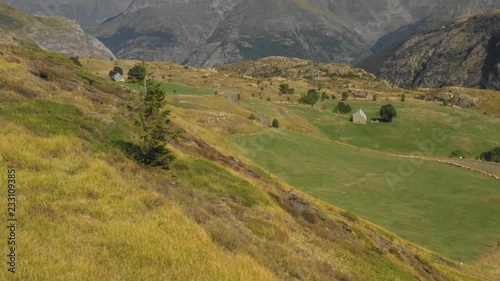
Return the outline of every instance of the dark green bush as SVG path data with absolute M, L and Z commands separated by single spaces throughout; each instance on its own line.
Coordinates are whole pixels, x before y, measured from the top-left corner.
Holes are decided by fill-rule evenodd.
M 500 147 L 496 147 L 491 150 L 483 153 L 481 153 L 479 158 L 484 161 L 499 163 L 500 163 Z
M 349 104 L 343 102 L 339 102 L 335 108 L 334 107 L 334 112 L 342 114 L 346 114 L 352 112 L 352 108 L 351 107 Z

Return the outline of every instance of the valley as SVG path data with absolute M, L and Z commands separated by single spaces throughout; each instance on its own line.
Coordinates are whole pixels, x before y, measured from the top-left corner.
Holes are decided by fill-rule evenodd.
M 0 280 L 457 280 L 500 280 L 500 162 L 500 95 L 495 87 L 467 88 L 470 84 L 450 83 L 427 89 L 390 81 L 358 68 L 336 62 L 353 62 L 369 54 L 370 45 L 387 32 L 419 20 L 410 41 L 428 31 L 430 26 L 459 15 L 470 15 L 496 5 L 496 1 L 440 1 L 416 3 L 317 1 L 196 1 L 197 7 L 206 7 L 201 15 L 185 9 L 191 1 L 113 1 L 109 3 L 69 1 L 33 4 L 20 0 L 17 5 L 50 14 L 64 13 L 77 17 L 85 29 L 97 35 L 117 54 L 118 60 L 100 41 L 84 32 L 77 22 L 54 16 L 33 16 L 0 4 L 0 169 L 16 173 L 16 274 L 0 270 Z M 406 36 L 402 32 L 377 41 L 379 47 Z M 242 28 L 241 23 L 263 24 L 264 31 Z M 489 63 L 489 84 L 495 85 L 494 70 Z M 175 8 L 182 21 L 163 13 Z M 0 173 L 0 183 L 8 183 L 9 173 Z M 496 17 L 495 11 L 471 20 Z M 76 2 L 84 12 L 75 14 Z M 343 12 L 350 17 L 329 17 Z M 444 35 L 435 29 L 430 37 Z M 389 10 L 401 17 L 387 16 Z M 477 63 L 480 56 L 468 56 Z M 178 28 L 190 26 L 179 34 Z M 396 60 L 410 68 L 414 65 Z M 304 57 L 311 60 L 276 55 Z
M 350 98 L 346 102 L 356 110 L 361 107 L 370 118 L 376 117 L 382 104 L 392 103 L 398 111 L 398 117 L 391 123 L 370 123 L 366 125 L 357 125 L 350 122 L 348 116 L 334 113 L 333 108 L 338 101 L 320 101 L 314 107 L 296 104 L 301 92 L 289 97 L 278 94 L 279 83 L 288 83 L 304 91 L 308 88 L 307 80 L 288 80 L 271 77 L 265 79 L 236 75 L 229 72 L 215 72 L 210 69 L 185 68 L 167 64 L 155 63 L 151 66 L 156 77 L 168 77 L 172 81 L 205 87 L 207 73 L 211 73 L 211 82 L 226 79 L 212 95 L 201 96 L 197 93 L 184 92 L 169 97 L 171 109 L 191 124 L 193 135 L 203 129 L 215 132 L 224 138 L 229 155 L 242 155 L 292 185 L 320 199 L 341 207 L 384 227 L 407 239 L 455 260 L 472 261 L 477 259 L 494 244 L 498 230 L 490 231 L 499 225 L 497 215 L 500 211 L 496 199 L 498 195 L 498 179 L 465 169 L 432 161 L 408 160 L 394 155 L 413 155 L 435 160 L 443 160 L 488 171 L 500 177 L 500 165 L 487 166 L 473 159 L 486 149 L 499 145 L 500 131 L 491 128 L 500 128 L 500 120 L 472 109 L 444 106 L 440 103 L 418 100 L 419 90 L 412 92 L 402 89 L 396 89 L 374 80 L 368 83 L 362 80 L 370 78 L 361 75 L 357 78 L 328 79 L 331 83 L 321 79 L 322 90 L 338 96 L 346 84 L 362 85 L 362 90 L 377 90 L 378 101 Z M 271 128 L 248 119 L 252 112 L 263 114 L 270 120 L 277 118 L 280 122 L 280 129 Z M 224 93 L 240 94 L 243 108 L 237 106 Z M 455 149 L 460 149 L 465 155 L 465 159 L 449 159 L 448 155 Z M 400 92 L 409 96 L 404 103 L 399 100 Z M 478 95 L 475 90 L 461 89 L 471 95 Z M 478 93 L 486 99 L 488 91 Z M 285 58 L 276 58 L 275 66 Z M 124 61 L 122 65 L 132 65 L 133 62 Z M 217 143 L 211 143 L 220 147 L 218 136 Z M 185 73 L 191 73 L 188 80 Z

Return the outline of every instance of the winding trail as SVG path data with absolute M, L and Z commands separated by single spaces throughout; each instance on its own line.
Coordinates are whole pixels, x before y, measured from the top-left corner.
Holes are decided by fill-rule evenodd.
M 268 118 L 264 115 L 258 112 L 254 111 L 251 110 L 242 105 L 240 102 L 234 99 L 233 93 L 226 93 L 226 98 L 234 104 L 239 107 L 246 110 L 250 111 L 261 120 L 261 124 L 265 126 L 269 126 Z
M 440 159 L 424 157 L 405 155 L 393 154 L 389 154 L 389 156 L 394 157 L 404 158 L 411 159 L 421 160 L 437 162 L 454 166 L 466 169 L 472 171 L 480 173 L 487 176 L 495 178 L 495 179 L 500 180 L 500 177 L 494 174 L 475 168 L 474 168 L 454 162 Z

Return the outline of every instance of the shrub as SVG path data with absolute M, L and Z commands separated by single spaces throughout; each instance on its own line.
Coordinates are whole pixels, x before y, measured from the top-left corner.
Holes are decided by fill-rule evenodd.
M 330 97 L 326 92 L 322 92 L 321 96 L 321 100 L 323 101 L 329 99 L 330 99 Z
M 272 122 L 272 127 L 277 128 L 279 128 L 279 120 L 276 118 L 274 118 Z
M 351 106 L 348 104 L 343 102 L 339 102 L 336 107 L 335 106 L 334 112 L 342 114 L 346 114 L 351 112 L 352 110 Z
M 401 102 L 405 102 L 405 94 L 402 94 L 401 97 Z
M 310 89 L 307 93 L 307 94 L 301 97 L 298 101 L 302 104 L 307 104 L 313 106 L 314 106 L 315 102 L 316 104 L 320 98 L 320 96 L 318 92 L 314 89 Z
M 500 163 L 500 147 L 496 147 L 491 150 L 480 154 L 479 158 L 482 160 L 490 162 L 493 162 Z
M 373 102 L 374 101 L 377 101 L 378 94 L 374 94 L 372 97 Z
M 280 84 L 279 87 L 279 93 L 280 95 L 285 94 L 294 94 L 295 92 L 296 91 L 292 88 L 290 88 L 288 84 Z
M 144 61 L 143 63 L 135 64 L 133 68 L 131 68 L 128 72 L 128 76 L 130 80 L 137 81 L 141 82 L 144 81 L 146 74 L 146 70 Z
M 342 93 L 342 101 L 346 101 L 348 99 L 349 95 L 349 93 L 345 91 L 345 92 Z
M 397 114 L 395 109 L 391 104 L 387 104 L 383 106 L 382 106 L 380 110 L 381 121 L 384 122 L 392 122 L 393 118 L 397 118 Z

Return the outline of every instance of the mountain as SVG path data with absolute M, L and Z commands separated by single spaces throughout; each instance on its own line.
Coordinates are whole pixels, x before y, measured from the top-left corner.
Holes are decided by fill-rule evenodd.
M 22 9 L 32 14 L 41 15 L 58 15 L 77 20 L 84 29 L 94 27 L 103 22 L 107 19 L 117 15 L 125 10 L 132 1 L 133 0 L 108 0 L 104 1 L 94 0 L 4 0 L 3 3 Z
M 24 44 L 34 45 L 50 51 L 77 57 L 89 57 L 105 59 L 116 58 L 113 54 L 104 44 L 94 37 L 84 32 L 80 26 L 76 21 L 57 16 L 34 16 L 4 4 L 0 4 L 0 37 L 13 39 Z
M 87 68 L 92 59 L 77 68 L 69 59 L 2 39 L 0 70 L 2 74 L 0 112 L 0 168 L 11 173 L 9 179 L 18 184 L 16 218 L 23 225 L 17 231 L 14 261 L 17 257 L 16 278 L 23 280 L 72 280 L 80 278 L 91 280 L 391 280 L 495 280 L 489 268 L 453 261 L 422 248 L 362 219 L 350 212 L 338 208 L 296 189 L 236 152 L 235 145 L 224 132 L 228 122 L 233 134 L 290 134 L 285 130 L 273 129 L 248 119 L 248 112 L 220 95 L 197 96 L 197 89 L 191 89 L 195 96 L 168 96 L 173 126 L 183 130 L 168 146 L 176 155 L 168 171 L 142 165 L 129 157 L 140 134 L 127 109 L 133 92 L 111 82 L 105 73 L 103 77 L 95 76 L 96 70 Z M 240 79 L 212 70 L 192 69 L 172 64 L 150 63 L 161 70 L 192 82 L 199 75 L 213 75 L 209 80 L 222 78 L 235 84 Z M 423 207 L 404 197 L 401 206 L 414 205 L 420 212 L 409 213 L 385 206 L 403 216 L 407 216 L 412 228 L 421 227 Z M 483 220 L 495 216 L 488 207 L 495 204 L 495 194 L 490 192 L 484 201 Z M 375 191 L 378 196 L 371 198 L 372 204 L 385 198 L 379 194 L 388 190 L 362 182 L 364 192 Z M 353 149 L 328 140 L 329 150 L 368 153 L 363 149 Z M 116 62 L 105 60 L 94 63 L 99 67 L 112 68 Z M 458 173 L 460 181 L 466 172 L 442 165 L 441 169 Z M 483 183 L 489 179 L 466 173 L 477 183 Z M 435 229 L 425 229 L 426 240 L 433 239 Z M 11 273 L 4 269 L 0 275 L 4 280 L 11 280 Z M 491 232 L 497 227 L 492 219 L 491 225 L 479 222 Z M 461 220 L 456 226 L 460 235 L 466 237 Z M 469 219 L 454 207 L 461 219 Z M 484 192 L 476 185 L 475 196 Z M 340 185 L 343 178 L 328 184 Z M 95 81 L 92 90 L 88 85 L 89 80 Z M 280 148 L 267 142 L 273 151 Z M 37 75 L 44 67 L 47 75 Z M 366 177 L 375 178 L 377 174 L 367 173 Z M 7 172 L 0 179 L 7 183 Z M 412 189 L 404 189 L 402 195 L 410 193 Z M 466 202 L 476 202 L 469 195 Z M 275 136 L 274 140 L 291 138 Z M 177 90 L 190 88 L 178 85 Z M 398 161 L 385 158 L 391 164 Z M 364 171 L 352 176 L 361 177 Z M 377 152 L 374 157 L 385 157 Z M 246 92 L 244 98 L 252 99 Z
M 382 50 L 378 53 L 364 61 L 360 66 L 398 85 L 406 87 L 443 87 L 452 85 L 500 90 L 500 10 L 495 10 L 484 14 L 470 17 L 461 17 L 444 24 L 435 25 L 431 28 L 427 28 L 406 40 Z
M 309 0 L 261 0 L 257 1 L 241 0 L 203 0 L 191 1 L 171 0 L 167 1 L 149 0 L 135 0 L 126 11 L 92 30 L 93 34 L 103 41 L 118 57 L 151 60 L 173 61 L 190 65 L 210 66 L 248 59 L 256 59 L 272 55 L 287 56 L 310 59 L 322 62 L 330 61 L 348 63 L 353 63 L 371 54 L 370 48 L 376 43 L 383 46 L 389 43 L 378 39 L 404 26 L 415 24 L 425 19 L 429 22 L 449 19 L 453 16 L 482 12 L 491 7 L 500 7 L 500 0 L 458 1 L 445 0 L 435 1 L 391 1 L 341 0 L 331 1 Z M 411 34 L 419 28 L 414 28 L 404 36 Z M 393 40 L 400 40 L 402 35 L 394 36 Z
M 257 1 L 243 0 L 167 0 L 115 0 L 111 1 L 53 0 L 6 0 L 10 4 L 35 14 L 59 15 L 78 20 L 82 26 L 100 39 L 120 58 L 171 61 L 193 65 L 210 66 L 250 59 L 257 59 L 272 55 L 298 57 L 323 62 L 355 63 L 383 47 L 389 46 L 406 38 L 424 27 L 458 16 L 471 15 L 500 7 L 500 0 L 439 0 L 435 1 L 427 0 L 417 2 L 409 0 L 394 1 L 342 0 L 261 0 Z

